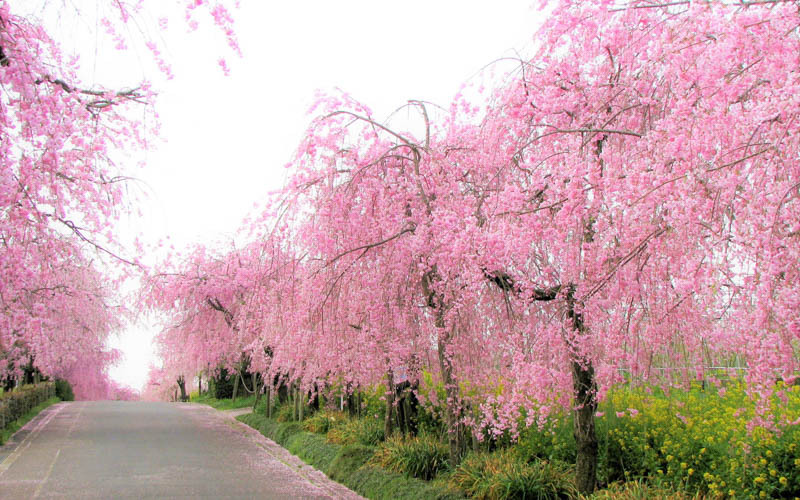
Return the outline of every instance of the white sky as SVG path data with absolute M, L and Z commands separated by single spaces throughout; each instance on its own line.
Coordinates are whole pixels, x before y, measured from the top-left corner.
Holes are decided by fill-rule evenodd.
M 411 99 L 422 99 L 446 106 L 462 85 L 493 60 L 528 50 L 540 13 L 530 8 L 530 0 L 407 0 L 401 3 L 366 0 L 243 1 L 241 9 L 233 11 L 243 58 L 229 54 L 219 33 L 208 24 L 190 35 L 178 12 L 164 41 L 175 76 L 170 82 L 159 77 L 145 61 L 149 53 L 140 50 L 137 61 L 114 59 L 114 52 L 93 46 L 99 62 L 84 56 L 84 65 L 98 83 L 131 86 L 145 73 L 159 91 L 158 111 L 163 124 L 161 135 L 166 142 L 157 150 L 146 153 L 146 165 L 138 174 L 144 194 L 143 219 L 129 221 L 129 231 L 142 230 L 144 242 L 152 244 L 168 236 L 177 249 L 193 243 L 229 240 L 255 202 L 282 185 L 286 172 L 285 166 L 311 117 L 305 115 L 317 89 L 328 92 L 338 87 L 372 108 L 381 119 Z M 111 371 L 112 378 L 137 389 L 143 386 L 154 352 L 151 341 L 159 327 L 153 319 L 130 327 L 111 343 L 125 353 L 125 360 Z M 84 19 L 68 26 L 63 20 L 60 30 L 78 40 L 93 21 Z M 223 76 L 216 59 L 225 55 L 232 75 Z M 142 19 L 144 36 L 160 36 L 153 27 Z M 156 0 L 159 10 L 174 4 Z

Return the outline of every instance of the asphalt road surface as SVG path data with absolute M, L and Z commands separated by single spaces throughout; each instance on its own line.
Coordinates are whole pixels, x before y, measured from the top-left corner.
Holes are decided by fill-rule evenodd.
M 312 468 L 251 428 L 234 420 L 232 416 L 203 405 L 170 403 L 123 402 L 77 402 L 57 404 L 46 409 L 0 449 L 0 499 L 50 498 L 176 498 L 357 499 L 361 497 Z

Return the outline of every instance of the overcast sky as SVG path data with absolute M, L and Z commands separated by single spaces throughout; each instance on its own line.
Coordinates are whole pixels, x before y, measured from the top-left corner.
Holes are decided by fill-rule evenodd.
M 311 117 L 305 114 L 316 92 L 341 89 L 372 108 L 381 119 L 411 99 L 422 99 L 446 106 L 461 86 L 494 60 L 529 52 L 539 13 L 525 0 L 464 1 L 408 0 L 403 2 L 328 0 L 306 1 L 245 1 L 234 14 L 243 57 L 230 55 L 220 34 L 209 25 L 189 34 L 178 10 L 166 36 L 153 29 L 160 14 L 152 9 L 172 8 L 171 3 L 158 0 L 142 16 L 132 37 L 162 37 L 175 78 L 168 82 L 153 70 L 147 51 L 136 51 L 122 59 L 104 45 L 83 39 L 97 21 L 85 14 L 79 21 L 61 21 L 60 31 L 72 44 L 91 44 L 95 53 L 83 58 L 87 78 L 106 85 L 130 86 L 143 76 L 153 81 L 159 93 L 157 109 L 163 126 L 157 150 L 135 153 L 146 160 L 146 166 L 137 171 L 140 181 L 134 188 L 142 200 L 144 217 L 127 221 L 126 231 L 142 231 L 145 243 L 153 244 L 168 237 L 177 249 L 196 242 L 211 243 L 229 240 L 254 204 L 282 185 L 287 172 L 284 168 Z M 131 326 L 112 342 L 126 354 L 122 363 L 111 371 L 116 381 L 141 389 L 154 354 L 150 341 L 159 327 L 155 319 Z M 226 56 L 232 74 L 224 77 L 217 63 L 219 56 Z

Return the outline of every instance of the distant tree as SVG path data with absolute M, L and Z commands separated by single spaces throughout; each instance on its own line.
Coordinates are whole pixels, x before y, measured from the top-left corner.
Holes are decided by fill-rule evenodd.
M 133 175 L 126 153 L 148 148 L 147 122 L 133 118 L 132 108 L 153 105 L 154 93 L 147 82 L 116 90 L 86 85 L 80 80 L 80 58 L 62 52 L 59 42 L 51 37 L 40 19 L 19 14 L 24 5 L 0 0 L 0 119 L 0 273 L 4 276 L 0 284 L 0 374 L 19 377 L 26 360 L 32 360 L 32 367 L 47 375 L 77 376 L 77 374 L 103 376 L 108 363 L 117 357 L 113 352 L 106 352 L 105 341 L 111 330 L 117 326 L 121 308 L 113 306 L 110 290 L 139 264 L 123 248 L 113 226 L 129 204 L 127 183 Z M 125 50 L 125 30 L 142 8 L 142 3 L 108 2 L 111 15 L 101 19 L 106 31 L 117 43 L 118 50 Z M 184 2 L 190 24 L 198 7 L 209 11 L 234 50 L 238 50 L 231 26 L 232 20 L 221 2 L 199 1 Z M 156 43 L 147 43 L 162 70 L 168 72 Z M 82 392 L 80 381 L 70 379 L 79 398 L 98 391 Z M 109 273 L 108 268 L 121 266 L 124 271 Z M 83 381 L 88 384 L 108 384 L 100 381 Z M 96 367 L 86 366 L 93 362 L 104 363 Z

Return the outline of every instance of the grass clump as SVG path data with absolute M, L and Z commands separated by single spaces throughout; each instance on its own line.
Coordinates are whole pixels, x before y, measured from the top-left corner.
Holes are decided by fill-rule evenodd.
M 454 471 L 451 477 L 451 483 L 475 499 L 498 500 L 524 498 L 551 499 L 572 498 L 578 496 L 573 480 L 574 473 L 571 467 L 564 463 L 539 460 L 528 463 L 520 459 L 513 451 L 505 450 L 495 453 L 480 453 L 468 455 Z
M 292 403 L 289 403 L 278 406 L 274 411 L 275 419 L 279 422 L 289 422 L 294 420 L 294 409 Z
M 383 422 L 376 418 L 369 417 L 358 419 L 347 419 L 342 423 L 330 429 L 327 435 L 328 441 L 332 443 L 345 445 L 352 444 L 359 444 L 369 446 L 376 446 L 384 440 L 384 431 Z
M 651 484 L 644 480 L 638 480 L 626 482 L 614 482 L 605 489 L 596 492 L 588 497 L 581 496 L 581 499 L 592 500 L 649 500 L 653 499 L 670 500 L 699 500 L 707 497 L 698 493 L 691 495 L 685 491 L 674 489 L 668 486 L 658 486 Z
M 312 416 L 302 421 L 303 429 L 309 432 L 320 434 L 326 434 L 334 427 L 344 422 L 348 419 L 347 415 L 341 412 L 325 410 L 314 413 Z
M 372 463 L 380 466 L 387 470 L 400 473 L 423 480 L 431 480 L 444 470 L 448 469 L 449 450 L 446 444 L 442 442 L 434 436 L 427 434 L 415 437 L 405 438 L 399 436 L 388 440 L 379 447 L 373 458 Z

